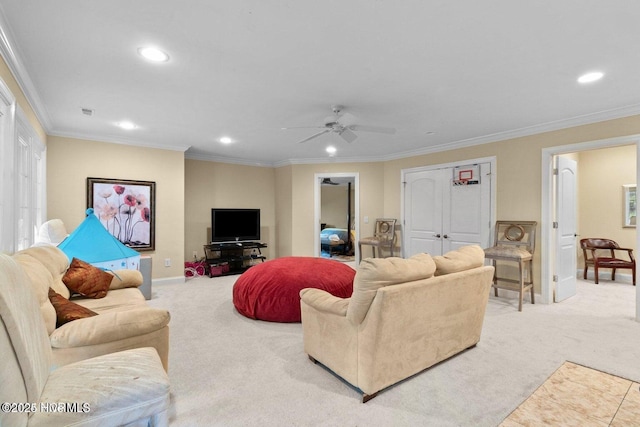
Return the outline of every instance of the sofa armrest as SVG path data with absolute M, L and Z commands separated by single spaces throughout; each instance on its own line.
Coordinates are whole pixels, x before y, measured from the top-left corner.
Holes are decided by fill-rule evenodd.
M 348 298 L 339 298 L 323 290 L 314 288 L 305 288 L 300 291 L 301 300 L 317 310 L 322 312 L 334 314 L 345 317 L 350 299 Z
M 114 276 L 110 284 L 110 290 L 120 289 L 130 287 L 139 287 L 143 282 L 143 277 L 141 271 L 126 269 L 110 271 L 108 272 Z
M 54 330 L 50 336 L 51 346 L 57 348 L 66 348 L 86 346 L 116 341 L 132 337 L 139 336 L 158 330 L 168 325 L 170 318 L 169 312 L 162 309 L 146 307 L 119 312 L 109 312 L 90 317 L 69 322 Z

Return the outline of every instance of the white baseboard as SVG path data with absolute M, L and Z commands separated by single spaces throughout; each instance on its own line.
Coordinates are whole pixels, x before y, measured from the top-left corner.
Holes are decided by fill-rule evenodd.
M 179 276 L 175 277 L 163 278 L 157 279 L 153 279 L 152 281 L 152 285 L 174 284 L 184 284 L 186 280 L 187 279 L 183 276 Z

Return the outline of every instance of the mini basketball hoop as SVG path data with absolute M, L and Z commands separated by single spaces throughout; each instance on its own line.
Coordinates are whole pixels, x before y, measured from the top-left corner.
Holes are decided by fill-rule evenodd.
M 453 181 L 453 185 L 456 186 L 464 186 L 468 185 L 468 179 L 454 179 Z

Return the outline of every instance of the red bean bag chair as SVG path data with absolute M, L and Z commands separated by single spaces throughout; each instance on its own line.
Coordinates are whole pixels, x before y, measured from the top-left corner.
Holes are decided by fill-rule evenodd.
M 285 257 L 267 261 L 252 267 L 242 274 L 235 283 L 233 289 L 233 303 L 239 313 L 249 318 L 275 322 L 301 322 L 301 316 L 299 291 L 305 288 L 315 288 L 322 289 L 338 297 L 347 298 L 352 294 L 355 270 L 341 262 L 327 259 L 310 257 Z

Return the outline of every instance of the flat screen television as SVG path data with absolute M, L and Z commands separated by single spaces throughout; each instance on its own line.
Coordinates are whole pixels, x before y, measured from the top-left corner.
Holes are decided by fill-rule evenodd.
M 212 227 L 212 242 L 260 241 L 260 209 L 240 209 L 218 208 L 211 209 Z

